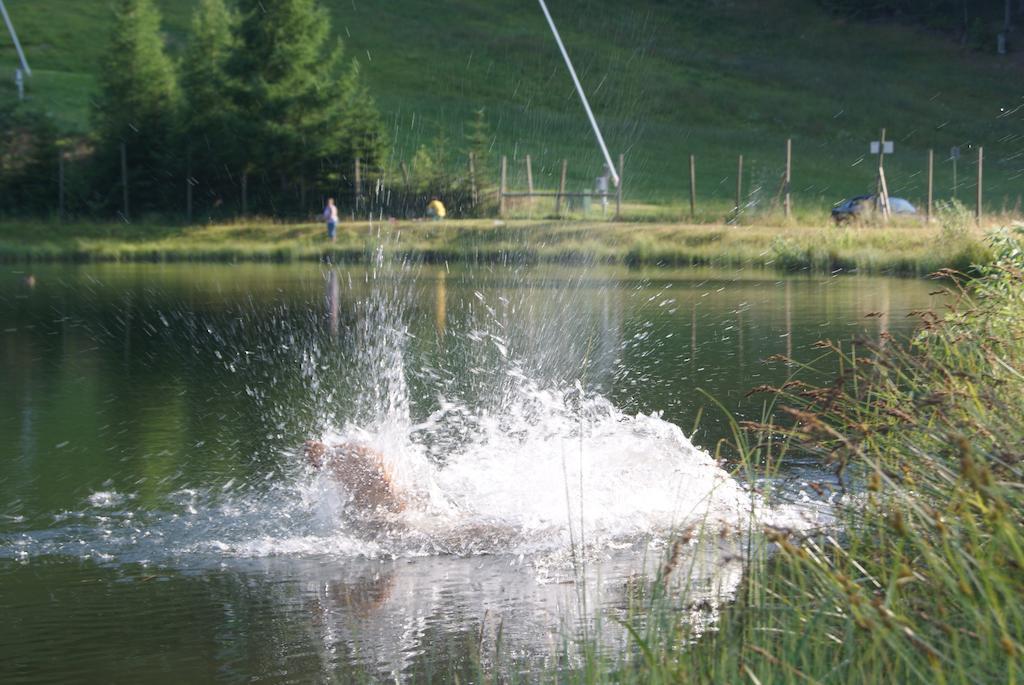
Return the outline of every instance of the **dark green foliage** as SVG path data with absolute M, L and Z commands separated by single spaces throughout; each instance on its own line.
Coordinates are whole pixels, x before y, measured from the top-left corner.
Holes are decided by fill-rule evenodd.
M 55 209 L 57 201 L 57 181 L 58 153 L 56 128 L 51 119 L 15 106 L 0 108 L 0 212 L 5 214 L 46 213 Z
M 454 162 L 451 142 L 444 127 L 439 126 L 437 135 L 431 142 L 431 150 L 436 170 L 435 182 L 442 187 L 458 186 L 457 176 L 453 167 Z
M 184 123 L 187 129 L 203 128 L 211 117 L 226 104 L 224 94 L 227 83 L 225 65 L 234 45 L 232 34 L 234 19 L 222 0 L 201 0 L 193 16 L 190 39 L 181 66 L 181 83 L 185 98 L 186 115 Z
M 176 159 L 174 137 L 179 100 L 178 84 L 173 64 L 165 53 L 160 28 L 160 16 L 151 0 L 118 0 L 115 10 L 115 23 L 100 74 L 101 93 L 95 113 L 95 126 L 99 141 L 94 175 L 96 198 L 100 206 L 110 208 L 118 205 L 120 198 L 120 145 L 125 144 L 127 153 L 128 181 L 134 206 L 142 211 L 160 209 L 167 204 Z
M 408 166 L 409 182 L 404 188 L 404 203 L 410 208 L 405 214 L 419 216 L 432 197 L 439 197 L 453 216 L 481 216 L 495 209 L 493 202 L 489 201 L 494 189 L 494 174 L 491 168 L 494 162 L 491 152 L 495 142 L 487 121 L 484 108 L 475 109 L 472 119 L 465 124 L 462 145 L 455 149 L 442 127 L 428 145 L 419 145 Z M 473 155 L 473 171 L 471 179 L 469 164 L 469 155 Z
M 441 193 L 444 185 L 444 173 L 437 162 L 435 150 L 422 144 L 414 155 L 410 165 L 410 181 L 411 189 L 421 195 L 428 195 Z
M 439 128 L 437 134 L 428 145 L 419 145 L 409 165 L 409 183 L 403 185 L 399 204 L 404 208 L 397 213 L 408 216 L 422 216 L 431 198 L 438 198 L 444 203 L 450 216 L 479 216 L 484 209 L 483 205 L 474 199 L 469 178 L 468 155 L 452 149 L 452 145 L 443 128 Z M 481 186 L 477 180 L 478 198 Z
M 206 172 L 206 185 L 216 196 L 223 192 L 239 193 L 238 180 L 244 175 L 248 180 L 248 210 L 270 214 L 304 214 L 321 199 L 314 194 L 350 196 L 355 160 L 360 159 L 368 185 L 385 163 L 388 143 L 380 115 L 360 75 L 359 64 L 353 61 L 346 72 L 342 65 L 342 45 L 331 40 L 328 14 L 313 0 L 240 0 L 237 17 L 229 36 L 226 26 L 232 23 L 220 2 L 205 2 L 196 21 L 191 52 L 186 58 L 183 80 L 196 111 L 187 112 L 192 125 L 187 128 L 194 169 Z M 220 169 L 231 175 L 226 181 Z
M 229 11 L 222 0 L 202 0 L 193 16 L 190 39 L 181 64 L 181 83 L 183 94 L 182 130 L 186 155 L 186 170 L 193 185 L 198 206 L 202 209 L 223 204 L 223 198 L 234 189 L 226 165 L 230 158 L 229 144 L 232 139 L 232 113 L 227 96 L 228 78 L 225 67 L 235 45 L 233 33 L 235 18 Z
M 92 169 L 91 207 L 105 213 L 122 207 L 121 145 L 126 149 L 131 215 L 154 211 L 184 213 L 187 182 L 192 189 L 194 209 L 206 216 L 233 214 L 243 205 L 241 179 L 248 180 L 247 210 L 275 215 L 304 213 L 321 201 L 315 194 L 349 196 L 355 159 L 362 160 L 368 187 L 382 172 L 389 146 L 381 117 L 354 61 L 344 70 L 341 45 L 330 38 L 330 23 L 324 10 L 313 0 L 240 0 L 235 13 L 223 0 L 201 0 L 193 16 L 191 33 L 180 64 L 180 90 L 174 65 L 164 52 L 159 15 L 150 0 L 118 0 L 115 23 L 101 74 L 102 92 L 94 120 L 97 141 Z
M 962 23 L 964 14 L 969 8 L 972 13 L 978 3 L 961 0 L 819 0 L 822 5 L 837 12 L 863 18 L 873 18 L 885 16 L 903 16 L 923 19 L 930 17 L 949 19 L 951 18 Z
M 329 45 L 329 22 L 325 12 L 311 0 L 243 0 L 239 4 L 241 17 L 236 33 L 238 45 L 228 62 L 230 80 L 229 95 L 233 112 L 234 147 L 232 154 L 235 169 L 258 179 L 257 195 L 263 202 L 257 209 L 273 211 L 281 201 L 291 200 L 292 206 L 304 203 L 305 197 L 293 197 L 295 189 L 302 195 L 308 181 L 322 175 L 323 169 L 315 162 L 328 156 L 342 136 L 341 89 L 337 81 L 342 53 L 340 44 Z
M 381 170 L 386 163 L 389 143 L 379 111 L 362 78 L 359 62 L 353 60 L 347 73 L 341 83 L 341 100 L 342 114 L 340 135 L 335 147 L 335 154 L 339 156 L 339 163 L 343 165 L 353 162 L 358 158 L 367 169 Z
M 988 48 L 993 39 L 987 23 L 1002 20 L 1004 4 L 1003 0 L 989 0 L 985 2 L 974 0 L 819 0 L 821 5 L 838 13 L 860 19 L 899 18 L 940 30 L 953 32 L 964 42 L 976 49 Z
M 482 107 L 474 112 L 473 119 L 467 123 L 465 137 L 467 152 L 473 155 L 474 161 L 474 179 L 478 190 L 489 188 L 494 185 L 492 168 L 493 164 L 492 153 L 495 143 L 495 139 L 486 118 L 486 109 Z
M 485 108 L 475 109 L 472 118 L 464 125 L 461 144 L 453 145 L 442 126 L 430 143 L 417 148 L 408 166 L 409 182 L 404 186 L 402 203 L 409 209 L 401 214 L 419 217 L 432 197 L 441 199 L 452 216 L 482 216 L 492 213 L 496 208 L 492 199 L 495 184 L 493 171 L 494 159 L 492 152 L 495 140 L 487 121 Z M 469 162 L 471 154 L 473 159 L 473 170 L 471 176 Z

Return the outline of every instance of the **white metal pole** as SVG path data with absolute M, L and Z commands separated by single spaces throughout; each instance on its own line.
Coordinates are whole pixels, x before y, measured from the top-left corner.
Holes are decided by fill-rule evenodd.
M 12 23 L 5 7 L 3 0 L 0 0 L 0 14 L 2 14 L 14 44 L 22 66 L 26 76 L 31 76 L 31 70 L 29 67 L 20 43 Z
M 596 137 L 613 179 L 614 185 L 618 186 L 620 182 L 619 177 L 591 108 L 554 22 L 549 12 L 544 0 L 539 0 L 540 5 L 547 20 L 569 71 L 594 131 Z

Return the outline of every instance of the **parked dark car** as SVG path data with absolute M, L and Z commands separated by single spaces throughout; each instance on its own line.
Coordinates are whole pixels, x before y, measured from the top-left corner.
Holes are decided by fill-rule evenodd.
M 859 218 L 867 217 L 875 211 L 875 195 L 858 196 L 842 201 L 833 208 L 831 212 L 832 218 L 838 225 Z M 918 212 L 910 202 L 902 198 L 890 197 L 889 202 L 891 213 L 895 215 L 914 215 Z

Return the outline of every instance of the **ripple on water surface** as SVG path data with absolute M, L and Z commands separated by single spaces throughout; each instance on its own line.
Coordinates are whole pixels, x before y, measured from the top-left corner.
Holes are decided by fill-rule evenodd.
M 780 353 L 793 346 L 788 298 L 773 315 L 752 311 L 743 298 L 701 329 L 709 337 L 697 346 L 699 313 L 724 285 L 695 290 L 685 305 L 669 283 L 616 285 L 577 275 L 546 277 L 497 268 L 458 277 L 377 262 L 376 269 L 316 271 L 312 282 L 241 295 L 223 304 L 216 288 L 170 302 L 146 277 L 133 290 L 106 295 L 98 278 L 39 311 L 39 346 L 24 356 L 14 344 L 19 460 L 0 474 L 25 486 L 0 513 L 0 606 L 9 617 L 0 642 L 21 680 L 53 681 L 106 673 L 115 681 L 175 672 L 185 678 L 315 677 L 363 664 L 374 674 L 408 675 L 452 644 L 483 644 L 491 655 L 498 642 L 550 664 L 576 629 L 628 613 L 636 575 L 656 571 L 672 531 L 744 527 L 750 518 L 794 526 L 828 519 L 820 503 L 770 508 L 749 493 L 657 409 L 695 392 L 693 380 L 665 382 L 673 374 L 712 374 L 710 350 L 729 349 L 741 371 L 753 345 L 753 319 Z M 367 523 L 342 485 L 304 465 L 298 446 L 308 437 L 367 445 L 382 454 L 409 504 L 401 514 Z M 741 580 L 737 536 L 684 547 L 687 597 L 708 600 L 688 620 L 707 626 Z M 76 427 L 83 408 L 95 406 L 97 419 L 78 435 L 55 437 L 49 462 L 42 456 L 49 434 L 34 427 L 48 408 L 39 357 L 64 359 L 61 371 L 72 386 L 98 368 L 111 371 L 112 383 L 58 414 Z M 603 621 L 602 645 L 618 650 L 628 637 L 616 621 Z M 106 470 L 76 482 L 76 459 Z M 141 391 L 152 365 L 152 393 Z M 205 427 L 186 443 L 192 422 Z M 627 396 L 651 391 L 643 402 Z

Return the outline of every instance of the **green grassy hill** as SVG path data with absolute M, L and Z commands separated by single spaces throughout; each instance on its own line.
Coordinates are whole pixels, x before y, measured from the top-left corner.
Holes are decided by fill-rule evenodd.
M 697 154 L 699 203 L 725 209 L 735 192 L 736 154 L 745 156 L 745 186 L 764 207 L 778 192 L 787 135 L 794 139 L 793 189 L 801 206 L 821 206 L 873 188 L 873 164 L 866 147 L 884 125 L 896 142 L 896 153 L 887 163 L 892 193 L 917 201 L 923 197 L 927 148 L 936 149 L 936 197 L 948 197 L 952 182 L 949 149 L 958 144 L 965 152 L 959 166 L 960 198 L 973 202 L 975 145 L 986 146 L 985 188 L 989 210 L 1014 209 L 1024 191 L 1024 73 L 1021 60 L 965 51 L 948 38 L 905 26 L 848 22 L 832 17 L 811 0 L 637 0 L 628 4 L 603 0 L 564 0 L 551 6 L 612 151 L 626 153 L 626 199 L 668 203 L 687 202 L 687 155 Z M 462 0 L 443 2 L 323 0 L 349 56 L 358 58 L 392 129 L 396 158 L 408 159 L 416 146 L 444 131 L 454 148 L 461 142 L 462 128 L 475 108 L 486 107 L 499 154 L 511 155 L 513 184 L 525 188 L 524 154 L 532 155 L 537 184 L 555 187 L 562 157 L 568 158 L 572 188 L 588 186 L 602 165 L 587 122 L 538 5 L 530 2 Z M 7 4 L 35 73 L 29 88 L 33 106 L 53 112 L 67 130 L 84 130 L 112 12 L 104 0 L 7 0 Z M 193 0 L 160 0 L 168 45 L 174 53 L 184 42 Z M 6 34 L 0 36 L 0 74 L 12 73 L 16 56 Z M 0 85 L 0 99 L 14 98 L 13 84 L 6 77 Z

